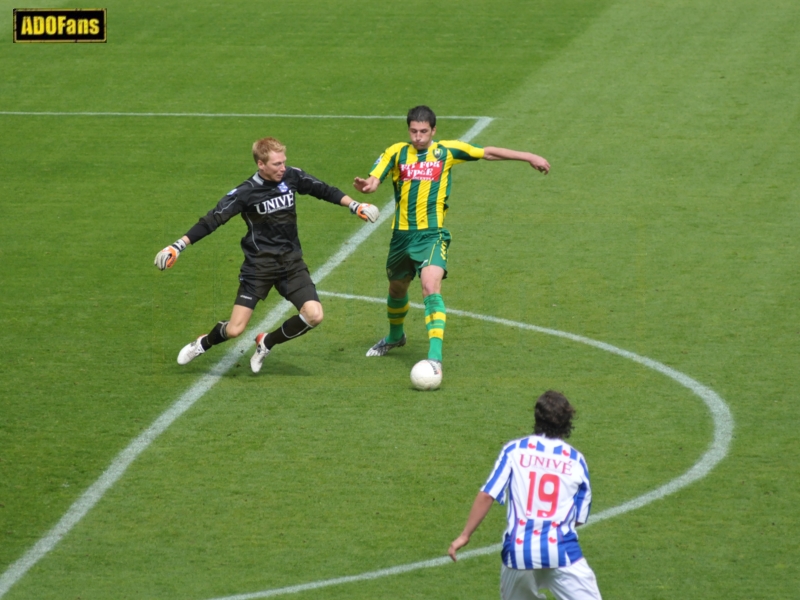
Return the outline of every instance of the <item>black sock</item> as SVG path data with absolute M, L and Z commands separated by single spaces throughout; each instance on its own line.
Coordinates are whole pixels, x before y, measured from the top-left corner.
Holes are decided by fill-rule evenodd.
M 270 349 L 275 345 L 283 343 L 287 341 L 303 335 L 313 328 L 306 323 L 302 316 L 298 314 L 288 319 L 277 329 L 267 335 L 264 341 L 267 348 Z
M 201 344 L 204 350 L 208 350 L 212 346 L 222 343 L 228 339 L 226 329 L 228 324 L 228 321 L 218 322 L 207 336 L 201 339 Z

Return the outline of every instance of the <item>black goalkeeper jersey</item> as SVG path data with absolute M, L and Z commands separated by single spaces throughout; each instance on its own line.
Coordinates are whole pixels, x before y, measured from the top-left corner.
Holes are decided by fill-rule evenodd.
M 297 168 L 287 167 L 282 180 L 278 182 L 265 180 L 257 173 L 229 192 L 204 216 L 186 234 L 193 244 L 214 231 L 239 213 L 247 225 L 247 232 L 240 242 L 245 256 L 244 271 L 260 272 L 276 262 L 282 263 L 302 258 L 302 251 L 298 233 L 295 200 L 297 194 L 309 195 L 338 205 L 345 195 L 342 191 L 321 181 Z

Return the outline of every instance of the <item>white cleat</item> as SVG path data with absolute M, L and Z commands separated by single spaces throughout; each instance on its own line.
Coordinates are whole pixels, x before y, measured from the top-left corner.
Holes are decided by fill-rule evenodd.
M 207 336 L 203 335 L 195 340 L 183 347 L 179 353 L 177 359 L 178 364 L 183 365 L 187 364 L 206 351 L 202 348 L 201 340 Z
M 261 369 L 265 358 L 269 355 L 270 351 L 264 343 L 267 333 L 260 333 L 255 337 L 256 345 L 256 351 L 251 357 L 250 362 L 252 373 L 258 373 Z
M 385 337 L 380 340 L 367 351 L 366 356 L 368 357 L 379 356 L 383 356 L 394 348 L 404 346 L 406 343 L 406 336 L 404 333 L 398 342 L 390 343 L 386 342 Z

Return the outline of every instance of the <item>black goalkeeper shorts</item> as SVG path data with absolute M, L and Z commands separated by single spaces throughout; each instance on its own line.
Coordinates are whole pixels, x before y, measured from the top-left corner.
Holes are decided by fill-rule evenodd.
M 274 287 L 282 297 L 289 301 L 299 310 L 308 300 L 320 301 L 314 284 L 311 278 L 306 263 L 301 259 L 279 265 L 267 275 L 257 276 L 242 272 L 239 277 L 240 284 L 234 304 L 254 309 L 258 301 L 266 299 L 270 291 Z

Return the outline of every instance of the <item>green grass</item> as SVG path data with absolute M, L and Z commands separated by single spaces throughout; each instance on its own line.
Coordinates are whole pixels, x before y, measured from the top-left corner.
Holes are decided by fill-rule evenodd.
M 399 115 L 423 101 L 443 115 L 487 115 L 496 118 L 475 143 L 532 150 L 549 158 L 554 170 L 545 178 L 513 162 L 457 166 L 448 224 L 454 236 L 444 297 L 449 307 L 585 335 L 660 361 L 709 386 L 727 401 L 737 422 L 730 454 L 706 479 L 639 510 L 586 528 L 580 540 L 605 598 L 793 598 L 798 577 L 796 436 L 799 350 L 798 207 L 800 11 L 793 2 L 594 2 L 589 1 L 382 5 L 317 1 L 256 9 L 251 4 L 109 4 L 109 44 L 64 45 L 6 44 L 1 49 L 0 111 L 95 111 Z M 529 431 L 531 399 L 549 386 L 565 391 L 580 410 L 574 442 L 588 457 L 598 513 L 655 488 L 687 470 L 711 443 L 712 423 L 702 402 L 679 384 L 629 361 L 567 340 L 450 315 L 445 344 L 445 384 L 437 393 L 411 391 L 407 371 L 427 350 L 420 310 L 408 316 L 409 345 L 380 360 L 366 360 L 363 353 L 386 329 L 381 305 L 323 297 L 327 320 L 312 334 L 277 349 L 259 376 L 250 375 L 246 356 L 142 454 L 90 513 L 6 594 L 6 598 L 213 598 L 352 575 L 441 556 L 457 532 L 502 443 Z M 272 134 L 287 142 L 289 161 L 348 191 L 354 175 L 364 175 L 380 151 L 405 137 L 403 120 L 0 116 L 0 282 L 0 382 L 0 575 L 38 541 L 125 448 L 223 355 L 222 349 L 180 368 L 174 357 L 183 344 L 229 314 L 241 257 L 238 242 L 244 227 L 234 221 L 184 254 L 174 269 L 160 274 L 151 264 L 153 256 L 253 170 L 247 147 L 257 137 Z M 498 559 L 493 554 L 452 565 L 296 594 L 302 598 L 475 598 L 497 596 Z M 301 241 L 313 272 L 361 225 L 348 212 L 311 199 L 299 201 Z M 318 286 L 321 290 L 382 298 L 388 229 L 385 225 Z M 496 506 L 469 546 L 476 548 L 499 542 L 504 514 Z M 459 137 L 471 125 L 467 121 L 441 120 L 440 138 Z M 10 34 L 12 5 L 0 1 L 0 27 Z M 273 297 L 255 313 L 260 320 L 276 302 Z M 375 203 L 386 203 L 390 190 L 381 187 Z

